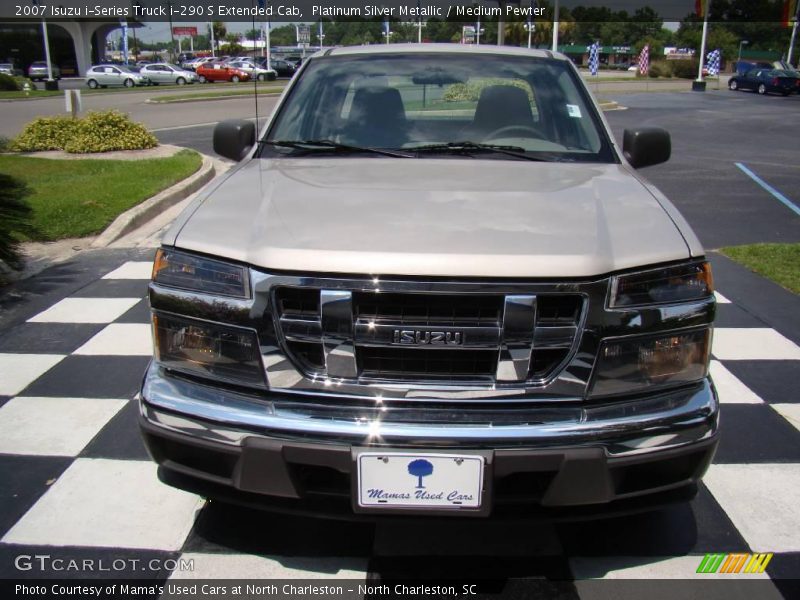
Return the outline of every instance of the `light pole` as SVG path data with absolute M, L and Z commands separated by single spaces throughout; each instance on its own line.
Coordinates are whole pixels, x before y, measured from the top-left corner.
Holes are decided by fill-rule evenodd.
M 47 72 L 48 76 L 46 86 L 52 86 L 53 79 L 52 66 L 49 45 L 48 30 L 46 20 L 44 17 L 44 13 L 42 13 L 42 29 L 44 45 L 45 57 L 47 68 Z M 39 7 L 39 0 L 31 0 L 33 6 Z
M 748 45 L 749 41 L 745 40 L 741 40 L 739 44 L 737 62 L 741 62 L 742 49 L 744 45 Z
M 134 56 L 134 61 L 138 63 L 138 43 L 136 33 L 136 29 L 135 25 L 132 29 L 134 44 L 133 50 Z M 134 18 L 138 20 L 138 10 L 141 6 L 138 1 L 134 1 L 132 5 L 134 8 Z

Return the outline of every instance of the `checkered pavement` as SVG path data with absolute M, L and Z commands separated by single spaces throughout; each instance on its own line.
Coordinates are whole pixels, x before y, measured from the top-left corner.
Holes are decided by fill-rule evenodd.
M 767 574 L 787 598 L 783 582 L 800 574 L 800 520 L 796 513 L 800 487 L 800 407 L 795 386 L 800 362 L 799 340 L 790 340 L 720 294 L 711 371 L 722 401 L 722 444 L 694 502 L 650 514 L 578 524 L 535 524 L 439 523 L 409 532 L 407 525 L 346 523 L 281 516 L 215 504 L 161 484 L 138 436 L 134 398 L 151 352 L 146 289 L 152 251 L 146 251 L 85 280 L 78 285 L 49 288 L 46 305 L 32 301 L 24 304 L 37 310 L 0 329 L 0 539 L 0 578 L 42 577 L 41 571 L 20 572 L 14 568 L 14 556 L 45 553 L 63 558 L 135 558 L 140 559 L 193 558 L 195 571 L 144 573 L 131 569 L 113 574 L 119 577 L 229 578 L 326 578 L 371 579 L 424 575 L 558 580 L 606 578 L 651 579 L 691 578 L 706 552 L 775 552 Z M 559 597 L 583 597 L 578 583 L 549 591 Z M 61 577 L 86 577 L 87 573 L 60 572 Z M 68 297 L 53 297 L 53 290 L 69 289 Z

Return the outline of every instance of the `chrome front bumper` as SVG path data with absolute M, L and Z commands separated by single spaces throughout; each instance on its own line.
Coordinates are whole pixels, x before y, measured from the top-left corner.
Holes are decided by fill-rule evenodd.
M 249 395 L 172 376 L 152 363 L 145 377 L 140 398 L 141 420 L 152 430 L 187 436 L 196 440 L 237 448 L 254 439 L 294 441 L 354 446 L 484 449 L 521 448 L 603 448 L 607 457 L 627 457 L 687 447 L 715 438 L 718 426 L 719 402 L 709 379 L 695 386 L 630 400 L 596 403 L 575 401 L 523 406 L 489 402 L 471 407 L 462 405 L 439 407 L 386 405 L 331 405 L 329 399 L 310 396 L 306 399 L 269 394 Z

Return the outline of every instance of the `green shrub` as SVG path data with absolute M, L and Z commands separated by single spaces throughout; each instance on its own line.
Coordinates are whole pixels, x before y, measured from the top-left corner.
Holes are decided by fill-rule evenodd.
M 101 112 L 91 112 L 81 119 L 73 119 L 67 116 L 47 117 L 40 117 L 28 124 L 20 135 L 12 142 L 11 149 L 20 152 L 31 152 L 53 150 L 64 150 L 70 153 L 96 153 L 120 150 L 134 150 L 152 148 L 158 146 L 158 140 L 143 126 L 134 122 L 126 115 L 118 111 L 113 110 Z
M 653 78 L 664 77 L 668 78 L 672 77 L 672 69 L 670 63 L 663 61 L 658 61 L 650 64 L 648 72 L 649 77 Z
M 672 70 L 675 77 L 687 79 L 695 79 L 697 76 L 699 64 L 697 60 L 680 60 L 672 62 Z
M 9 138 L 0 135 L 0 153 L 9 151 L 11 147 L 11 141 Z
M 0 260 L 15 270 L 22 269 L 23 261 L 19 247 L 21 236 L 31 234 L 33 230 L 31 223 L 32 211 L 24 198 L 31 192 L 24 183 L 8 175 L 0 173 Z
M 75 135 L 78 121 L 66 116 L 57 116 L 53 117 L 39 117 L 27 124 L 20 135 L 12 142 L 11 149 L 20 152 L 30 152 L 54 150 L 62 150 L 71 138 Z
M 462 83 L 452 84 L 448 86 L 443 95 L 443 100 L 449 102 L 478 101 L 484 88 L 496 85 L 504 85 L 516 87 L 522 89 L 527 93 L 530 100 L 533 101 L 533 93 L 528 83 L 522 80 L 517 79 L 513 80 L 498 78 L 487 78 L 483 79 L 473 79 L 466 83 Z
M 16 77 L 3 73 L 0 73 L 0 91 L 17 91 L 22 89 L 22 88 Z
M 79 124 L 74 136 L 64 146 L 65 151 L 71 153 L 94 153 L 123 150 L 135 150 L 151 148 L 158 146 L 158 139 L 142 125 L 133 121 L 126 115 L 118 111 L 111 110 L 103 112 L 91 112 L 85 117 L 79 120 Z

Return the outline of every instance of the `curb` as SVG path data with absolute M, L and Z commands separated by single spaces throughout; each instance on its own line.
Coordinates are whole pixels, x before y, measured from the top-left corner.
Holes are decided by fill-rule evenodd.
M 201 154 L 203 160 L 200 169 L 188 178 L 161 192 L 118 216 L 89 246 L 94 249 L 106 247 L 118 239 L 140 227 L 168 208 L 183 200 L 198 190 L 215 176 L 215 169 L 211 157 Z
M 254 95 L 251 93 L 246 94 L 232 94 L 214 97 L 194 98 L 167 100 L 160 100 L 149 98 L 145 100 L 145 104 L 153 104 L 157 105 L 202 102 L 227 100 L 234 99 L 250 98 Z M 270 92 L 268 93 L 258 93 L 259 97 L 279 97 L 283 92 Z
M 620 106 L 616 101 L 610 101 L 606 102 L 600 102 L 599 107 L 604 111 L 622 110 L 627 107 Z

